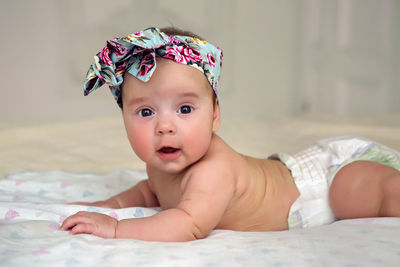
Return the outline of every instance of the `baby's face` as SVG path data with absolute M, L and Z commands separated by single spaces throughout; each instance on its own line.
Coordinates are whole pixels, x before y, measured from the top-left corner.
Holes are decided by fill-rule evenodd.
M 148 165 L 169 173 L 178 173 L 204 156 L 210 145 L 213 133 L 218 130 L 220 117 L 219 106 L 213 103 L 213 92 L 203 73 L 190 66 L 174 62 L 168 59 L 157 58 L 157 68 L 148 82 L 143 82 L 127 73 L 124 78 L 122 99 L 123 103 L 123 117 L 129 141 L 136 154 Z

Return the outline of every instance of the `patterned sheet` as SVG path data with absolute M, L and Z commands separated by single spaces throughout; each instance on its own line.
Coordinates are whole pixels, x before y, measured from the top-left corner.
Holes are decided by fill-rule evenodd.
M 139 208 L 131 208 L 115 210 L 71 205 L 64 204 L 71 201 L 91 201 L 106 198 L 133 185 L 146 175 L 143 171 L 121 169 L 105 175 L 85 173 L 70 173 L 61 171 L 39 172 L 22 172 L 9 175 L 0 180 L 0 266 L 222 266 L 400 266 L 400 218 L 373 218 L 338 221 L 330 225 L 319 227 L 289 231 L 254 233 L 219 230 L 214 231 L 205 239 L 191 242 L 175 243 L 148 242 L 133 240 L 120 240 L 103 239 L 88 235 L 71 236 L 66 232 L 57 231 L 58 226 L 64 218 L 80 210 L 98 211 L 120 219 L 131 217 L 149 216 L 157 212 L 157 209 Z

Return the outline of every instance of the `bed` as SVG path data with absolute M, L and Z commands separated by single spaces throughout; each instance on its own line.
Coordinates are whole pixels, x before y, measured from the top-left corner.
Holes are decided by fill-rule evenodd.
M 182 243 L 149 242 L 134 240 L 110 240 L 88 235 L 71 236 L 66 232 L 57 231 L 60 223 L 65 217 L 81 210 L 98 211 L 119 219 L 148 216 L 158 212 L 158 207 L 153 209 L 137 207 L 115 210 L 65 204 L 71 201 L 92 201 L 106 198 L 131 186 L 145 177 L 144 166 L 131 150 L 125 136 L 123 125 L 120 116 L 72 121 L 51 122 L 0 124 L 0 177 L 0 225 L 0 266 L 210 266 L 400 266 L 400 218 L 369 218 L 338 221 L 332 224 L 318 227 L 288 231 L 255 233 L 214 230 L 206 239 Z M 259 157 L 266 157 L 275 152 L 294 153 L 323 137 L 341 134 L 354 134 L 373 139 L 400 151 L 400 116 L 396 116 L 367 120 L 355 119 L 349 120 L 330 117 L 305 116 L 293 118 L 279 118 L 231 119 L 223 120 L 220 135 L 239 152 Z

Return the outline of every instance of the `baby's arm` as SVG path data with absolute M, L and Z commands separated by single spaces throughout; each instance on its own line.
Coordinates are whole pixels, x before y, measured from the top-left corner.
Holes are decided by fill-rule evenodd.
M 116 231 L 116 238 L 130 238 L 153 241 L 187 241 L 204 238 L 217 226 L 221 219 L 234 194 L 234 182 L 225 171 L 219 172 L 213 168 L 204 168 L 191 175 L 182 189 L 183 195 L 180 202 L 177 207 L 162 211 L 150 217 L 145 218 L 121 220 L 118 224 Z M 213 170 L 212 174 L 209 170 Z
M 90 202 L 75 202 L 71 204 L 85 205 L 96 206 L 109 208 L 113 208 L 138 207 L 154 207 L 159 206 L 158 200 L 157 198 L 150 188 L 148 180 L 143 180 L 131 188 L 112 197 L 104 201 Z
M 71 234 L 87 233 L 110 238 L 129 238 L 152 241 L 188 241 L 203 238 L 212 230 L 217 226 L 221 219 L 234 194 L 234 183 L 231 179 L 227 179 L 223 172 L 218 172 L 213 169 L 213 174 L 205 170 L 192 175 L 184 186 L 182 199 L 177 207 L 160 212 L 150 217 L 144 218 L 129 219 L 118 221 L 108 216 L 96 213 L 79 213 L 66 219 L 60 229 L 65 230 L 71 229 Z

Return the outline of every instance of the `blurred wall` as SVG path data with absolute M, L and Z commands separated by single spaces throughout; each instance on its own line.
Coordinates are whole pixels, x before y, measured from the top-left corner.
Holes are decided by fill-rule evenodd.
M 119 110 L 106 86 L 87 97 L 82 96 L 82 83 L 89 65 L 93 57 L 105 44 L 106 40 L 152 26 L 162 27 L 171 25 L 191 30 L 213 43 L 219 45 L 224 51 L 223 70 L 221 84 L 221 103 L 225 117 L 240 116 L 260 116 L 271 113 L 282 114 L 289 114 L 291 110 L 290 96 L 293 85 L 293 39 L 295 6 L 292 1 L 222 0 L 187 0 L 120 0 L 116 1 L 96 0 L 15 0 L 0 2 L 0 28 L 2 59 L 3 63 L 0 67 L 1 86 L 0 107 L 0 121 L 19 120 L 39 120 L 70 119 L 118 114 Z
M 397 122 L 400 126 L 400 39 L 400 1 L 396 0 L 299 0 L 299 13 L 296 33 L 297 37 L 296 56 L 299 60 L 295 72 L 298 78 L 293 93 L 295 99 L 296 113 L 319 113 L 332 114 L 345 117 L 369 118 L 377 116 L 387 118 L 389 114 L 398 116 Z
M 372 83 L 359 89 L 360 85 L 366 84 L 363 80 L 354 84 L 354 79 L 345 77 L 334 87 L 335 80 L 323 78 L 331 72 L 332 67 L 339 73 L 344 66 L 352 71 L 356 68 L 345 61 L 361 50 L 370 55 L 369 42 L 363 42 L 364 35 L 372 39 L 370 31 L 376 29 L 377 34 L 384 30 L 383 46 L 384 58 L 378 53 L 379 61 L 372 61 L 371 73 L 382 72 L 385 91 L 380 90 L 384 100 L 372 113 L 391 111 L 400 114 L 400 77 L 400 55 L 398 47 L 400 43 L 400 6 L 397 0 L 279 0 L 201 0 L 120 0 L 116 1 L 98 0 L 12 0 L 0 2 L 0 28 L 2 59 L 0 67 L 1 86 L 0 107 L 0 121 L 48 120 L 86 118 L 109 115 L 118 115 L 120 112 L 106 86 L 86 97 L 82 93 L 82 85 L 87 70 L 95 54 L 102 49 L 107 39 L 131 33 L 150 26 L 174 26 L 193 31 L 224 50 L 224 55 L 221 84 L 221 105 L 224 118 L 241 117 L 284 116 L 312 112 L 334 112 L 338 109 L 345 116 L 358 110 L 364 112 L 362 100 L 365 91 L 373 106 L 378 102 L 375 94 L 370 88 L 376 85 Z M 333 38 L 344 24 L 348 39 L 359 35 L 361 49 L 347 50 L 335 45 Z M 314 41 L 315 32 L 323 33 L 329 49 L 325 49 L 324 42 L 309 42 L 307 35 Z M 379 20 L 369 20 L 375 10 L 379 10 Z M 362 57 L 358 69 L 366 69 Z M 343 109 L 344 103 L 350 103 L 352 109 Z M 337 106 L 327 109 L 332 102 L 339 102 Z M 326 71 L 318 76 L 312 74 L 320 70 Z M 342 95 L 351 95 L 350 100 L 342 99 Z M 360 18 L 367 20 L 370 24 L 365 24 Z M 337 61 L 338 55 L 345 60 Z

